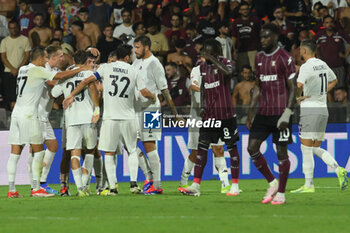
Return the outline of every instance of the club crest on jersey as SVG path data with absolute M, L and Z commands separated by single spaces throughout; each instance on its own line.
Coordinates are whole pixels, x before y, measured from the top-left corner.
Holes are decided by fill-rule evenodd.
M 272 61 L 271 64 L 271 66 L 276 66 L 276 61 Z
M 160 119 L 161 114 L 158 109 L 156 112 L 152 111 L 147 111 L 143 112 L 143 128 L 146 129 L 160 129 L 161 127 L 161 117 Z

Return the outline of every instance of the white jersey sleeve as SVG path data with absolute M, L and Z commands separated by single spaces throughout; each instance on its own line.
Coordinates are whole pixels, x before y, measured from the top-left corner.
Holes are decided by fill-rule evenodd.
M 190 76 L 191 85 L 194 85 L 200 87 L 202 79 L 200 71 L 200 66 L 197 66 L 192 69 Z M 194 105 L 194 107 L 199 107 L 200 101 L 200 92 L 198 92 L 192 91 L 191 100 L 191 106 Z
M 36 67 L 31 68 L 28 73 L 28 76 L 32 77 L 34 79 L 42 79 L 47 81 L 48 80 L 53 80 L 57 72 L 58 71 L 49 71 L 44 68 L 45 67 L 38 66 L 34 66 Z
M 57 98 L 64 93 L 63 92 L 62 84 L 58 84 L 56 85 L 55 85 L 51 91 L 51 95 L 55 98 Z

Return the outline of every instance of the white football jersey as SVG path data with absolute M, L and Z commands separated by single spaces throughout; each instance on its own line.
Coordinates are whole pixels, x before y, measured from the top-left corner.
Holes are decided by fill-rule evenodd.
M 39 102 L 38 115 L 40 120 L 43 121 L 48 121 L 49 115 L 52 109 L 53 103 L 54 103 L 54 99 L 51 99 L 50 96 L 51 87 L 50 87 L 46 84 L 45 84 L 43 92 L 41 98 Z M 46 62 L 45 68 L 49 71 L 55 71 L 57 72 L 61 71 L 59 69 L 55 67 L 51 68 L 49 64 L 47 63 Z
M 125 62 L 119 61 L 115 62 L 101 65 L 97 70 L 95 74 L 96 78 L 102 80 L 103 88 L 103 98 L 104 102 L 103 111 L 103 119 L 112 119 L 116 120 L 131 119 L 135 119 L 135 108 L 134 104 L 135 96 L 135 88 L 139 88 L 144 89 L 144 84 L 143 79 L 137 74 L 135 69 L 129 64 Z
M 152 93 L 156 95 L 161 94 L 161 91 L 168 88 L 167 81 L 165 76 L 165 72 L 163 67 L 159 60 L 153 55 L 146 59 L 138 59 L 134 61 L 133 65 L 138 73 L 144 77 L 145 77 L 145 85 L 148 90 Z M 137 104 L 146 107 L 151 104 L 154 102 L 150 101 L 143 103 L 143 101 L 137 101 Z M 160 108 L 160 103 L 159 106 Z
M 12 116 L 16 117 L 37 118 L 38 116 L 38 109 L 39 101 L 42 95 L 45 86 L 45 82 L 53 79 L 57 72 L 53 71 L 47 71 L 44 67 L 36 66 L 31 63 L 21 67 L 19 70 L 17 78 L 17 99 L 16 104 L 13 111 Z
M 327 95 L 328 83 L 336 79 L 336 77 L 334 73 L 328 66 L 325 62 L 319 59 L 315 58 L 310 58 L 300 67 L 299 74 L 297 81 L 298 82 L 303 84 L 303 92 L 304 96 L 311 96 L 301 102 L 301 115 L 315 114 L 328 115 L 327 104 Z
M 93 114 L 94 108 L 89 92 L 88 87 L 85 87 L 85 89 L 81 91 L 78 95 L 76 95 L 73 103 L 71 107 L 67 108 L 65 111 L 65 121 L 66 127 L 76 125 L 87 124 L 91 123 L 92 118 Z M 82 71 L 75 75 L 71 78 L 66 80 L 62 83 L 55 85 L 51 93 L 53 97 L 57 97 L 64 94 L 64 97 L 68 97 L 72 91 L 76 88 L 81 81 L 87 78 L 92 75 L 93 75 L 93 71 Z M 78 68 L 73 68 L 76 69 Z
M 191 93 L 191 108 L 190 110 L 191 118 L 200 118 L 199 114 L 198 116 L 200 105 L 200 92 L 197 92 L 192 90 Z M 197 66 L 192 69 L 190 76 L 191 85 L 198 85 L 200 88 L 202 79 L 200 71 L 200 66 Z M 196 81 L 197 83 L 197 84 L 195 83 Z

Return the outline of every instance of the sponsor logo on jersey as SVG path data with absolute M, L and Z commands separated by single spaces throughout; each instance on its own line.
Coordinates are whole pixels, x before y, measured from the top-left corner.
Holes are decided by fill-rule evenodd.
M 214 88 L 220 86 L 220 81 L 216 81 L 212 83 L 205 83 L 204 85 L 205 89 L 209 89 Z
M 146 129 L 160 129 L 161 127 L 161 117 L 160 119 L 161 114 L 158 109 L 156 112 L 151 111 L 147 111 L 143 112 L 143 128 Z
M 275 81 L 277 80 L 277 75 L 260 75 L 260 79 L 262 82 Z

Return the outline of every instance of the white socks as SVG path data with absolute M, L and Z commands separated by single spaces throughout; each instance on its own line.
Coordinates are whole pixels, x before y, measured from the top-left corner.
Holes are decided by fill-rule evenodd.
M 40 179 L 42 168 L 43 159 L 45 154 L 45 152 L 44 150 L 39 152 L 34 153 L 33 163 L 32 164 L 33 182 L 33 187 L 34 191 L 38 190 L 40 187 Z
M 32 168 L 33 156 L 34 156 L 33 153 L 29 153 L 27 163 L 27 168 L 29 175 L 31 186 L 32 189 L 34 185 L 33 182 Z
M 128 161 L 128 166 L 130 174 L 130 180 L 131 182 L 135 182 L 137 181 L 138 171 L 139 164 L 138 155 L 135 149 L 134 151 L 129 154 Z
M 53 160 L 56 153 L 57 152 L 51 152 L 50 150 L 46 149 L 43 161 L 46 165 L 47 166 L 43 166 L 42 170 L 41 179 L 40 177 L 40 182 L 46 182 Z
M 196 163 L 194 163 L 188 158 L 185 159 L 185 160 L 183 169 L 180 182 L 180 185 L 186 185 L 188 182 L 188 178 L 191 174 L 191 172 L 195 164 Z
M 320 158 L 329 166 L 335 169 L 339 166 L 337 162 L 335 160 L 333 156 L 327 151 L 319 147 L 314 147 L 313 149 L 313 153 Z
M 103 171 L 103 164 L 102 157 L 98 157 L 100 158 L 94 158 L 94 162 L 93 164 L 95 175 L 96 182 L 96 186 L 100 188 L 102 187 Z
M 109 184 L 109 188 L 111 189 L 115 189 L 116 179 L 115 180 L 116 174 L 116 160 L 115 155 L 111 156 L 112 155 L 105 155 L 105 168 Z
M 314 187 L 313 186 L 314 165 L 313 148 L 314 147 L 305 146 L 301 144 L 301 148 L 303 160 L 302 169 L 303 167 L 303 172 L 305 176 L 305 186 L 308 188 Z
M 223 188 L 229 186 L 228 175 L 227 167 L 225 157 L 214 157 L 215 165 L 215 166 L 218 171 L 220 180 Z
M 157 150 L 155 150 L 148 153 L 147 154 L 149 160 L 150 166 L 153 176 L 153 182 L 155 189 L 160 189 L 161 187 L 161 165 L 159 156 Z
M 143 153 L 139 147 L 137 147 L 136 151 L 138 158 L 138 163 L 140 168 L 144 174 L 146 180 L 151 180 L 153 179 L 149 163 L 147 159 L 144 155 Z M 138 156 L 141 154 L 142 152 L 142 156 Z
M 9 184 L 9 191 L 12 192 L 16 192 L 15 185 L 15 181 L 17 165 L 18 161 L 20 156 L 15 154 L 12 154 L 11 152 L 7 165 L 7 169 Z
M 86 154 L 85 157 L 82 168 L 84 168 L 89 173 L 85 174 L 82 174 L 82 182 L 83 186 L 87 186 L 90 178 L 93 165 L 94 159 L 94 155 L 92 154 Z

